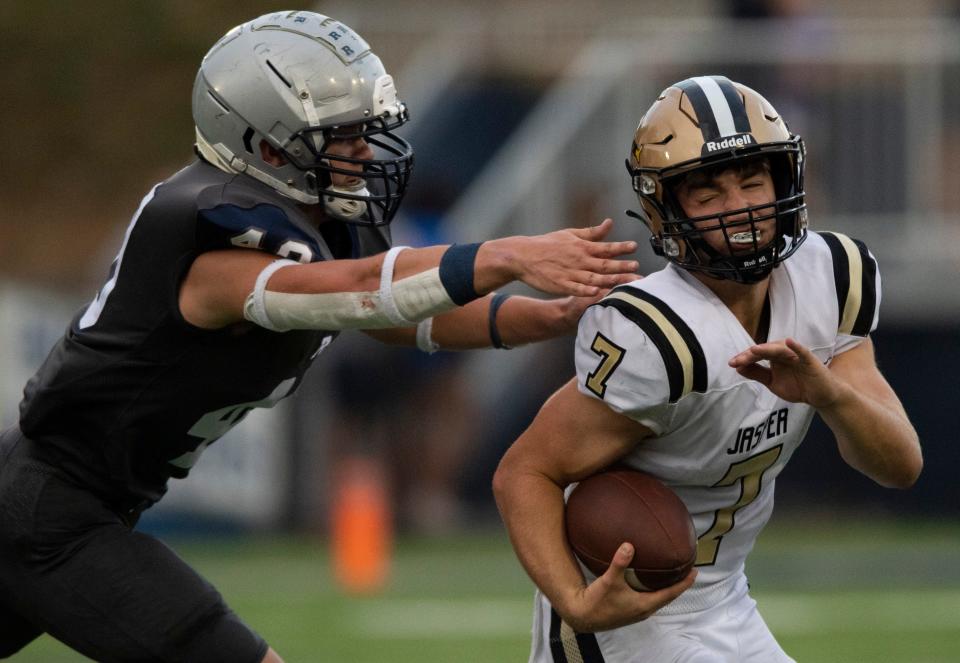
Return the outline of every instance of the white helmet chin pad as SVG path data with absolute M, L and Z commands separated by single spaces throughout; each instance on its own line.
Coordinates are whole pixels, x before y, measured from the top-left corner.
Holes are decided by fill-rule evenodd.
M 334 195 L 339 193 L 351 196 L 367 196 L 371 195 L 362 179 L 355 187 L 330 185 L 324 190 L 323 201 L 325 210 L 328 215 L 335 219 L 343 221 L 355 221 L 367 212 L 368 206 L 365 201 Z

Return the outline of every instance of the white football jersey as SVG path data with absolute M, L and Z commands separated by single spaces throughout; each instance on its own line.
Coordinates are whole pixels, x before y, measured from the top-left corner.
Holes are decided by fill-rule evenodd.
M 784 401 L 757 382 L 741 377 L 727 361 L 755 343 L 728 308 L 704 284 L 671 263 L 663 270 L 613 291 L 586 311 L 580 322 L 576 350 L 577 379 L 580 390 L 650 428 L 656 436 L 643 440 L 623 461 L 630 466 L 657 476 L 680 496 L 693 517 L 698 537 L 698 579 L 686 602 L 695 602 L 698 593 L 738 572 L 772 511 L 775 480 L 805 435 L 814 413 L 812 406 Z M 858 345 L 877 324 L 881 283 L 874 258 L 863 244 L 838 233 L 811 233 L 803 245 L 771 273 L 769 340 L 794 338 L 827 364 L 838 354 Z

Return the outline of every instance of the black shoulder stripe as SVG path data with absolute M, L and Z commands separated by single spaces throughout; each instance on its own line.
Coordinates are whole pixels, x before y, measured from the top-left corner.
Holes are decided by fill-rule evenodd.
M 678 401 L 683 394 L 684 386 L 683 364 L 669 340 L 659 325 L 641 311 L 631 304 L 620 299 L 605 299 L 598 303 L 603 306 L 613 307 L 643 330 L 654 343 L 660 352 L 666 368 L 669 385 L 669 402 L 673 403 Z
M 551 609 L 550 622 L 550 636 L 549 641 L 552 659 L 556 663 L 604 663 L 604 659 L 595 635 L 591 633 L 575 633 L 571 627 L 561 620 L 555 610 Z
M 861 256 L 862 264 L 862 284 L 860 309 L 852 328 L 852 334 L 858 336 L 867 336 L 870 332 L 876 312 L 877 304 L 876 282 L 877 264 L 862 241 L 853 239 L 854 243 L 857 247 Z
M 869 334 L 876 313 L 877 303 L 876 281 L 877 273 L 876 263 L 863 243 L 840 233 L 820 232 L 829 247 L 832 255 L 839 310 L 838 331 L 842 334 L 861 336 Z
M 630 286 L 622 286 L 616 289 L 633 295 L 651 304 L 666 318 L 679 334 L 685 343 L 691 355 L 693 363 L 693 372 L 692 391 L 705 392 L 707 388 L 707 369 L 705 356 L 702 347 L 693 331 L 681 317 L 667 304 L 655 296 L 644 290 Z
M 622 286 L 615 289 L 601 301 L 600 305 L 613 307 L 643 330 L 660 351 L 667 373 L 669 385 L 669 402 L 675 402 L 692 391 L 705 392 L 707 387 L 707 366 L 702 347 L 690 327 L 662 300 L 641 289 L 629 286 Z
M 742 98 L 731 81 L 725 77 L 721 76 L 713 76 L 712 78 L 716 81 L 722 92 L 729 106 L 734 122 L 737 133 L 750 133 L 751 127 L 745 106 Z
M 840 328 L 850 283 L 849 280 L 850 274 L 847 254 L 839 240 L 833 233 L 821 232 L 820 234 L 827 244 L 831 252 L 834 276 L 836 287 L 838 308 L 837 327 Z

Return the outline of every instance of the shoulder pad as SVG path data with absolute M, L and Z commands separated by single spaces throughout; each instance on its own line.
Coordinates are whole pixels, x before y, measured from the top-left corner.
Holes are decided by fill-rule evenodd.
M 268 203 L 260 203 L 247 208 L 226 202 L 210 208 L 199 210 L 197 214 L 198 221 L 197 234 L 198 247 L 200 251 L 239 247 L 257 249 L 303 263 L 321 259 L 322 251 L 318 240 L 295 223 L 281 207 Z

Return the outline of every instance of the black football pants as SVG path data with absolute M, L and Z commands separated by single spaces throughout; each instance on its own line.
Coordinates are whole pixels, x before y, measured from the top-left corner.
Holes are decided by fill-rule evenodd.
M 96 661 L 113 662 L 150 661 L 260 663 L 268 646 L 251 630 L 226 606 L 219 593 L 161 541 L 134 530 L 121 516 L 93 494 L 70 483 L 56 468 L 38 459 L 33 443 L 15 428 L 0 434 L 0 658 L 10 656 L 44 632 Z

